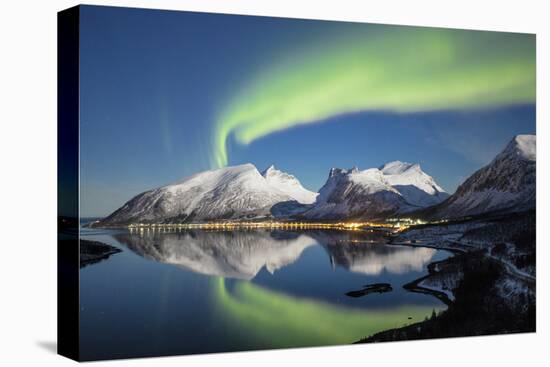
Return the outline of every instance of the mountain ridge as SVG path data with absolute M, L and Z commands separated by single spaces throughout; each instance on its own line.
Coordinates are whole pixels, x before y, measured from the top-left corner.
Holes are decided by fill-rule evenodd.
M 271 165 L 261 173 L 268 183 L 297 201 L 302 204 L 311 204 L 315 201 L 318 194 L 308 190 L 303 187 L 298 179 L 293 175 L 276 169 L 274 165 Z
M 397 161 L 387 163 L 379 168 L 372 168 L 360 171 L 356 166 L 350 169 L 332 168 L 325 184 L 320 190 L 317 199 L 312 208 L 302 214 L 303 218 L 319 220 L 360 219 L 379 219 L 439 203 L 448 196 L 432 177 L 423 172 L 419 165 Z
M 425 210 L 414 214 L 429 219 L 447 219 L 479 215 L 493 212 L 497 213 L 518 212 L 534 209 L 536 205 L 536 135 L 516 135 L 490 163 L 475 172 L 459 186 L 453 195 L 441 203 Z
M 377 168 L 360 170 L 356 167 L 349 169 L 331 168 L 325 183 L 317 193 L 305 189 L 294 175 L 278 170 L 272 165 L 261 172 L 251 163 L 200 172 L 173 183 L 137 195 L 107 217 L 99 221 L 98 225 L 114 226 L 135 223 L 184 223 L 218 221 L 264 220 L 269 219 L 319 221 L 383 219 L 394 216 L 416 216 L 432 219 L 455 218 L 495 211 L 520 211 L 534 208 L 536 191 L 536 135 L 517 135 L 506 146 L 489 164 L 475 172 L 450 196 L 432 177 L 423 171 L 419 164 L 396 161 L 389 162 Z

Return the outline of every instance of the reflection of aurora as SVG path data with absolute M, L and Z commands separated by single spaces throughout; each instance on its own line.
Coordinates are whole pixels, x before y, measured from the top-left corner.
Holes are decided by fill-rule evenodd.
M 241 330 L 251 334 L 258 347 L 291 347 L 350 343 L 377 332 L 401 326 L 409 322 L 417 322 L 430 315 L 433 309 L 443 309 L 444 305 L 430 306 L 407 305 L 392 308 L 371 310 L 347 307 L 309 299 L 291 296 L 261 287 L 251 282 L 237 281 L 231 292 L 226 286 L 224 278 L 215 278 L 214 296 L 223 320 L 235 325 Z M 237 331 L 234 336 L 238 337 Z
M 213 231 L 192 230 L 175 233 L 146 232 L 120 234 L 116 236 L 117 240 L 139 255 L 152 260 L 177 266 L 198 273 L 212 276 L 208 291 L 214 296 L 212 302 L 216 311 L 212 321 L 232 334 L 231 338 L 241 338 L 248 348 L 289 347 L 338 344 L 349 343 L 379 331 L 401 326 L 407 323 L 421 321 L 435 310 L 446 307 L 434 298 L 432 305 L 400 304 L 396 307 L 390 304 L 385 308 L 358 308 L 316 299 L 312 297 L 303 297 L 273 290 L 257 284 L 252 280 L 264 268 L 272 272 L 294 263 L 307 248 L 320 245 L 330 257 L 333 266 L 340 266 L 351 271 L 366 274 L 378 274 L 383 271 L 393 274 L 419 270 L 432 260 L 435 250 L 431 249 L 384 245 L 383 234 L 364 232 L 316 231 L 299 232 L 273 231 Z

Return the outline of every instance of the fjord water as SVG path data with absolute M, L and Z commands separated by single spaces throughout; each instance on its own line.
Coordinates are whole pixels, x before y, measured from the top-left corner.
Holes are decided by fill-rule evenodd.
M 436 298 L 426 294 L 408 292 L 401 286 L 427 274 L 426 265 L 450 256 L 448 252 L 429 248 L 388 245 L 383 233 L 372 231 L 280 231 L 258 230 L 216 231 L 197 230 L 143 231 L 83 229 L 80 238 L 108 243 L 123 250 L 108 259 L 80 270 L 80 304 L 81 358 L 85 360 L 139 356 L 182 354 L 341 344 L 351 343 L 376 332 L 420 321 L 446 306 Z M 347 292 L 361 289 L 370 283 L 390 283 L 393 291 L 385 293 L 375 293 L 356 298 L 347 296 Z

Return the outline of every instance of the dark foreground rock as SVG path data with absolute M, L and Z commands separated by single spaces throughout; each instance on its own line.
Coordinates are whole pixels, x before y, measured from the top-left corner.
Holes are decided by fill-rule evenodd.
M 108 259 L 112 255 L 121 252 L 121 250 L 113 246 L 102 243 L 101 242 L 85 240 L 80 240 L 80 268 Z
M 388 283 L 375 283 L 373 284 L 369 284 L 365 285 L 362 289 L 348 292 L 346 294 L 347 296 L 355 298 L 361 297 L 372 293 L 384 293 L 389 292 L 393 290 L 390 284 Z
M 536 328 L 536 315 L 535 286 L 534 282 L 525 282 L 515 278 L 515 292 L 503 292 L 503 283 L 514 285 L 502 264 L 477 251 L 457 255 L 439 264 L 440 271 L 436 274 L 441 277 L 446 271 L 448 276 L 452 276 L 458 272 L 463 277 L 453 292 L 456 301 L 448 303 L 448 309 L 438 314 L 433 313 L 430 319 L 400 328 L 384 331 L 362 339 L 358 343 L 454 337 L 529 332 L 534 332 Z

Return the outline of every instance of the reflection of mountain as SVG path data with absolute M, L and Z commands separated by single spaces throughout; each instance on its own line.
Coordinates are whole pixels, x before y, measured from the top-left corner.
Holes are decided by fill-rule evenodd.
M 270 273 L 294 262 L 307 247 L 316 244 L 311 237 L 291 233 L 256 231 L 213 232 L 197 230 L 178 233 L 147 232 L 116 235 L 117 240 L 141 256 L 161 262 L 180 266 L 202 274 L 241 279 L 252 279 L 264 266 Z
M 353 272 L 371 275 L 378 275 L 384 271 L 396 274 L 402 274 L 411 271 L 422 271 L 427 265 L 435 254 L 437 250 L 430 248 L 384 245 L 385 241 L 381 234 L 374 233 L 370 233 L 360 236 L 352 232 L 319 232 L 312 233 L 313 237 L 327 250 L 330 255 L 332 264 L 341 266 Z
M 350 271 L 370 275 L 377 275 L 384 271 L 399 274 L 409 271 L 421 271 L 430 261 L 437 250 L 426 248 L 414 248 L 402 246 L 391 246 L 385 245 L 386 240 L 383 234 L 376 232 L 307 231 L 307 235 L 294 232 L 277 231 L 273 232 L 261 231 L 207 231 L 197 230 L 171 233 L 148 231 L 116 235 L 117 240 L 141 256 L 160 262 L 176 265 L 202 274 L 241 279 L 252 279 L 264 267 L 271 273 L 296 261 L 305 249 L 317 243 L 321 244 L 328 253 L 332 264 L 342 266 Z
M 411 271 L 422 271 L 431 260 L 437 250 L 428 248 L 369 245 L 359 247 L 354 245 L 345 245 L 338 247 L 332 248 L 331 254 L 334 262 L 345 267 L 353 272 L 362 273 L 369 275 L 378 275 L 384 271 L 396 274 L 402 274 Z

